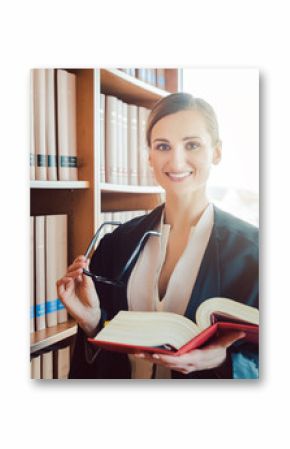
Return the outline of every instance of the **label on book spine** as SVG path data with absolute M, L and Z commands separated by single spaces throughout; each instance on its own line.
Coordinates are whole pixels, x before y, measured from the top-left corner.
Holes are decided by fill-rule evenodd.
M 60 156 L 60 166 L 66 168 L 76 168 L 77 166 L 77 157 L 73 156 Z
M 46 314 L 48 314 L 54 312 L 58 310 L 58 301 L 56 298 L 55 300 L 47 301 L 46 304 Z
M 46 162 L 47 158 L 46 155 L 41 154 L 37 154 L 37 167 L 46 167 Z
M 62 303 L 60 299 L 55 300 L 57 301 L 57 310 L 63 310 L 65 307 Z
M 40 317 L 45 315 L 45 303 L 40 303 L 42 304 L 37 304 L 36 307 L 36 317 Z
M 30 154 L 30 166 L 33 166 L 34 168 L 35 164 L 35 154 L 31 153 Z
M 30 319 L 34 319 L 35 317 L 35 307 L 34 306 L 30 306 Z
M 56 167 L 57 165 L 57 159 L 56 155 L 48 155 L 48 167 Z

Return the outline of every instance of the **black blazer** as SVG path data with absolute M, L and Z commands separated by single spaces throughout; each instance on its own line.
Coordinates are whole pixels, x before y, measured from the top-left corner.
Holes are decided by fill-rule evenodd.
M 219 209 L 214 206 L 214 225 L 187 308 L 185 315 L 194 321 L 197 307 L 206 299 L 213 297 L 227 297 L 258 308 L 258 229 L 251 225 Z M 138 217 L 120 226 L 110 234 L 105 235 L 92 257 L 90 268 L 92 272 L 110 278 L 114 278 L 119 274 L 143 235 L 148 230 L 153 229 L 159 223 L 164 205 L 155 208 L 150 214 Z M 71 363 L 70 378 L 89 378 L 110 379 L 131 378 L 130 362 L 126 354 L 100 350 L 93 363 L 89 363 L 86 336 L 79 327 L 74 352 Z M 229 350 L 226 362 L 216 369 L 194 372 L 187 375 L 172 371 L 172 378 L 256 378 L 258 371 L 258 350 L 256 346 L 237 341 Z M 100 300 L 102 316 L 99 328 L 100 330 L 105 319 L 111 320 L 119 310 L 128 310 L 127 299 L 127 283 L 133 266 L 126 276 L 126 288 L 119 288 L 104 284 L 95 283 Z

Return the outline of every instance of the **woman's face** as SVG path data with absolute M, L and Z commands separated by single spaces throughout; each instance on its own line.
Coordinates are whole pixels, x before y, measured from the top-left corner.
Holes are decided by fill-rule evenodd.
M 149 162 L 153 169 L 156 180 L 167 192 L 182 193 L 204 189 L 210 172 L 211 164 L 216 164 L 220 161 L 221 155 L 221 149 L 219 145 L 213 146 L 211 136 L 206 127 L 206 123 L 202 114 L 198 111 L 186 110 L 169 115 L 159 120 L 152 129 L 151 136 L 151 145 L 149 153 Z

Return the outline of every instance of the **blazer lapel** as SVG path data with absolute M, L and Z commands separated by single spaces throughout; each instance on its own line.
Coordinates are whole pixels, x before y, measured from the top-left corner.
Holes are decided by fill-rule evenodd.
M 146 231 L 153 230 L 160 221 L 161 215 L 165 204 L 162 204 L 145 217 L 143 221 L 136 226 L 131 229 L 128 229 L 128 233 L 125 235 L 123 235 L 124 243 L 123 247 L 126 249 L 126 253 L 123 253 L 122 256 L 125 261 L 126 262 L 122 261 L 122 264 L 126 263 L 132 254 L 134 250 Z M 127 283 L 131 273 L 137 260 L 137 258 L 131 265 L 123 279 L 124 282 Z M 140 251 L 146 243 L 146 239 L 140 250 Z
M 219 255 L 218 232 L 216 224 L 216 209 L 215 211 L 215 221 L 211 235 L 206 249 L 194 287 L 185 314 L 189 318 L 195 321 L 196 308 L 206 299 L 214 297 L 220 296 L 220 272 Z

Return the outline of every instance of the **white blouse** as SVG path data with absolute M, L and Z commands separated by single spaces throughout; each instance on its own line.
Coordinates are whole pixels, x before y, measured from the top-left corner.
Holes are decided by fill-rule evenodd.
M 171 226 L 164 223 L 164 213 L 160 221 L 156 229 L 162 233 L 160 237 L 151 236 L 142 250 L 129 278 L 127 288 L 128 310 L 143 311 L 165 311 L 172 312 L 184 315 L 195 284 L 196 279 L 212 230 L 214 218 L 213 205 L 210 203 L 203 213 L 196 225 L 192 227 L 187 245 L 184 251 L 175 266 L 168 283 L 164 298 L 159 298 L 159 294 L 158 283 L 162 267 L 166 258 L 166 252 Z M 129 355 L 132 371 L 132 378 L 143 379 L 152 377 L 153 364 L 147 361 L 141 359 L 137 359 L 133 356 Z M 155 378 L 170 378 L 170 370 L 157 365 Z

